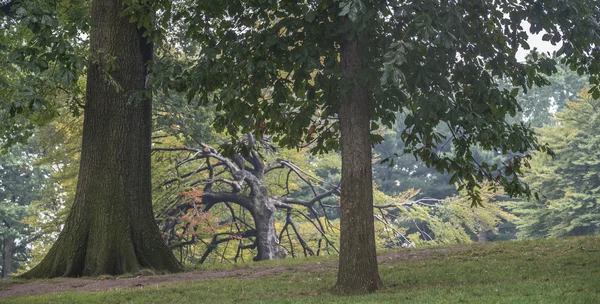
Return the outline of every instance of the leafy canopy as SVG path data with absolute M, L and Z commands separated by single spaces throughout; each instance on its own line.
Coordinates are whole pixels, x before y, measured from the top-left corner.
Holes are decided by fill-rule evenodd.
M 597 76 L 600 71 L 598 58 L 600 41 L 598 19 L 600 12 L 593 0 L 560 1 L 440 1 L 436 0 L 398 1 L 345 0 L 338 1 L 187 1 L 179 8 L 173 6 L 167 15 L 185 31 L 185 37 L 201 45 L 201 51 L 186 65 L 169 55 L 157 60 L 164 66 L 176 66 L 170 74 L 160 70 L 159 83 L 164 87 L 187 91 L 190 99 L 197 98 L 206 103 L 213 102 L 221 113 L 216 119 L 216 126 L 233 134 L 252 131 L 258 136 L 264 133 L 277 134 L 276 139 L 283 146 L 311 145 L 316 153 L 338 148 L 337 106 L 339 94 L 350 86 L 339 75 L 339 42 L 346 37 L 359 37 L 365 41 L 361 56 L 369 63 L 359 78 L 369 86 L 372 98 L 371 114 L 373 131 L 380 125 L 392 127 L 398 111 L 405 114 L 402 138 L 405 144 L 404 152 L 413 154 L 441 172 L 453 174 L 451 181 L 466 187 L 471 197 L 478 203 L 478 184 L 487 179 L 500 183 L 509 195 L 529 194 L 531 189 L 518 178 L 522 160 L 530 149 L 547 150 L 538 143 L 532 130 L 522 123 L 508 123 L 504 118 L 521 110 L 516 98 L 520 91 L 528 92 L 532 87 L 548 85 L 547 76 L 556 73 L 559 61 L 582 74 L 591 74 L 593 97 L 600 95 Z M 545 40 L 561 45 L 557 59 L 533 50 L 527 62 L 518 62 L 515 57 L 518 48 L 530 49 L 527 40 L 529 33 L 542 33 Z M 479 163 L 471 156 L 474 145 L 511 156 L 504 167 Z M 451 130 L 454 156 L 439 154 L 438 147 L 447 139 L 435 129 L 442 122 Z M 342 23 L 344 16 L 352 19 L 354 23 Z M 523 28 L 523 21 L 529 22 L 529 29 Z M 375 142 L 382 139 L 378 136 L 372 136 Z
M 516 97 L 520 91 L 528 91 L 534 86 L 548 85 L 547 76 L 556 73 L 559 61 L 581 74 L 590 74 L 591 96 L 599 98 L 600 40 L 599 8 L 593 0 L 543 1 L 496 0 L 492 1 L 400 0 L 378 1 L 366 0 L 277 1 L 273 0 L 177 1 L 125 0 L 123 14 L 130 17 L 157 47 L 157 54 L 148 80 L 157 90 L 186 92 L 188 99 L 198 99 L 202 104 L 214 103 L 217 111 L 216 127 L 233 135 L 253 131 L 256 135 L 273 134 L 280 145 L 291 147 L 309 145 L 316 154 L 338 148 L 337 110 L 340 93 L 351 86 L 339 74 L 339 42 L 346 38 L 359 38 L 365 41 L 361 56 L 368 64 L 358 79 L 370 87 L 372 130 L 384 125 L 391 128 L 398 112 L 404 113 L 404 153 L 411 153 L 439 171 L 452 174 L 451 180 L 466 188 L 474 201 L 478 202 L 478 186 L 484 179 L 497 181 L 509 195 L 529 194 L 530 190 L 519 178 L 522 160 L 530 149 L 547 150 L 539 145 L 532 130 L 522 123 L 515 124 L 505 121 L 506 115 L 515 115 L 520 109 Z M 24 88 L 37 88 L 31 96 L 44 96 L 39 75 L 46 75 L 49 91 L 72 84 L 85 66 L 82 54 L 86 48 L 85 34 L 89 26 L 85 1 L 65 0 L 52 3 L 35 0 L 13 6 L 18 26 L 10 26 L 3 22 L 1 60 L 13 69 L 19 79 L 32 79 Z M 540 54 L 533 49 L 527 62 L 518 62 L 515 57 L 518 48 L 531 49 L 527 43 L 528 33 L 543 33 L 545 40 L 561 45 L 556 58 Z M 33 98 L 14 98 L 25 89 L 11 90 L 4 84 L 0 90 L 3 117 L 13 117 L 24 109 L 37 109 Z M 472 155 L 474 145 L 511 156 L 504 167 L 477 162 Z M 447 139 L 435 129 L 442 122 L 451 130 L 454 155 L 439 154 L 438 147 Z M 35 45 L 14 38 L 18 35 L 37 41 Z M 11 80 L 3 73 L 4 83 L 18 83 Z M 351 23 L 341 22 L 346 17 L 353 19 Z M 523 28 L 524 20 L 530 24 L 529 29 Z M 11 122 L 1 130 L 11 130 Z M 381 137 L 374 134 L 373 141 L 380 141 Z
M 88 10 L 88 1 L 69 0 L 53 1 L 31 0 L 33 1 L 12 1 L 9 15 L 0 13 L 0 85 L 0 145 L 6 147 L 18 142 L 24 143 L 33 133 L 34 126 L 46 124 L 50 120 L 58 115 L 57 106 L 66 106 L 76 113 L 80 110 L 82 92 L 78 83 L 79 77 L 85 72 L 88 43 L 87 36 L 90 25 Z M 66 102 L 57 103 L 57 96 L 67 94 Z

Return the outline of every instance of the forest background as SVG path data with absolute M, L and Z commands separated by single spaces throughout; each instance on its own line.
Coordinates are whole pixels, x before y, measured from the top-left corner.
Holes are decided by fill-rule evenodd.
M 552 86 L 534 89 L 529 94 L 518 96 L 523 109 L 517 116 L 506 118 L 530 124 L 535 127 L 543 142 L 547 142 L 556 154 L 554 158 L 536 153 L 526 169 L 526 178 L 541 195 L 539 199 L 516 201 L 487 189 L 482 192 L 484 207 L 473 208 L 467 196 L 457 191 L 451 175 L 439 173 L 404 151 L 401 134 L 404 127 L 402 116 L 392 128 L 379 128 L 378 133 L 386 139 L 373 147 L 375 157 L 373 161 L 375 197 L 376 234 L 378 248 L 414 247 L 527 238 L 563 237 L 598 233 L 600 220 L 594 197 L 600 183 L 590 184 L 598 166 L 595 129 L 598 125 L 597 102 L 586 93 L 587 79 L 563 67 L 551 78 Z M 207 185 L 208 172 L 193 172 L 199 161 L 217 161 L 209 157 L 191 160 L 190 155 L 228 142 L 228 138 L 209 126 L 217 110 L 187 102 L 184 96 L 176 95 L 155 97 L 154 106 L 153 158 L 154 210 L 166 240 L 182 263 L 217 263 L 250 260 L 257 255 L 253 236 L 247 232 L 254 225 L 247 220 L 252 216 L 243 208 L 225 204 L 206 211 L 201 211 L 202 192 Z M 2 264 L 0 269 L 4 277 L 20 273 L 39 262 L 54 241 L 68 212 L 77 181 L 82 124 L 82 117 L 63 113 L 44 126 L 31 129 L 32 135 L 28 143 L 14 145 L 3 152 L 0 167 L 0 203 Z M 306 210 L 280 210 L 274 215 L 282 246 L 292 256 L 318 255 L 336 253 L 339 239 L 338 188 L 340 180 L 340 153 L 310 154 L 310 147 L 296 150 L 280 149 L 267 142 L 258 149 L 262 161 L 290 164 L 267 175 L 266 182 L 271 196 L 309 201 L 322 194 L 317 207 Z M 505 160 L 499 153 L 479 151 L 475 156 L 476 162 L 501 166 Z M 55 103 L 60 104 L 67 95 L 57 94 Z M 224 170 L 218 174 L 225 180 L 232 175 Z M 454 153 L 448 144 L 440 147 L 446 153 Z M 57 106 L 56 111 L 66 111 Z

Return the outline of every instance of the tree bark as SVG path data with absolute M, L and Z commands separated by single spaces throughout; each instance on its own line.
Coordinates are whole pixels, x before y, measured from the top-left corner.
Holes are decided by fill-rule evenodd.
M 274 205 L 267 199 L 257 206 L 252 213 L 254 219 L 256 231 L 258 255 L 255 258 L 255 260 L 266 260 L 281 259 L 286 257 L 287 251 L 280 246 L 280 242 L 274 223 L 274 214 L 276 209 Z
M 338 277 L 335 289 L 339 292 L 344 294 L 372 292 L 378 289 L 381 284 L 378 268 L 375 243 L 373 209 L 372 169 L 369 110 L 370 96 L 366 83 L 361 82 L 358 76 L 365 67 L 360 52 L 363 45 L 357 40 L 342 40 L 340 47 L 340 62 L 343 81 L 350 81 L 350 90 L 342 90 L 339 105 L 339 116 L 341 136 L 342 156 L 342 170 L 340 215 L 341 219 L 340 226 L 340 251 Z
M 487 230 L 483 230 L 483 229 L 479 231 L 478 230 L 477 237 L 477 241 L 480 242 L 486 242 L 487 240 Z
M 3 248 L 2 257 L 3 255 L 2 264 L 2 269 L 1 278 L 5 279 L 10 277 L 10 275 L 13 271 L 13 257 L 15 245 L 13 236 L 6 236 L 3 241 Z
M 87 102 L 85 108 L 80 171 L 75 199 L 65 225 L 56 242 L 42 262 L 22 276 L 28 278 L 68 276 L 73 277 L 134 273 L 145 268 L 160 272 L 181 272 L 182 268 L 163 241 L 154 220 L 152 209 L 150 164 L 151 160 L 151 100 L 149 96 L 140 99 L 139 93 L 145 91 L 146 65 L 151 58 L 152 47 L 141 36 L 142 32 L 125 17 L 120 16 L 123 5 L 123 0 L 93 0 L 91 8 L 92 19 L 94 24 L 90 36 L 92 58 L 87 79 Z
M 256 261 L 261 260 L 268 260 L 284 258 L 287 254 L 286 250 L 281 247 L 279 239 L 274 223 L 274 216 L 276 209 L 268 194 L 268 190 L 265 184 L 264 177 L 264 166 L 259 168 L 255 168 L 255 173 L 244 173 L 244 180 L 250 185 L 251 189 L 250 197 L 252 201 L 250 211 L 254 220 L 256 232 L 258 254 L 255 258 Z M 254 162 L 256 166 L 262 162 L 262 159 Z

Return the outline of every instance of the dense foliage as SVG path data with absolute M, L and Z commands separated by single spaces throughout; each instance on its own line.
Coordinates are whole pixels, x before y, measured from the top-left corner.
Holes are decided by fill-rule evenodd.
M 258 137 L 262 132 L 277 133 L 276 140 L 284 146 L 311 143 L 315 152 L 336 148 L 338 96 L 345 86 L 339 74 L 337 45 L 342 37 L 369 33 L 363 54 L 369 64 L 362 77 L 371 89 L 373 103 L 371 115 L 374 129 L 380 124 L 392 127 L 397 110 L 405 113 L 402 139 L 407 151 L 439 171 L 454 174 L 456 181 L 464 182 L 475 201 L 475 186 L 484 179 L 495 179 L 506 187 L 508 194 L 528 193 L 528 188 L 517 178 L 522 158 L 513 154 L 504 167 L 475 162 L 471 154 L 476 143 L 486 150 L 523 153 L 532 148 L 545 149 L 534 140 L 532 131 L 522 124 L 507 123 L 504 119 L 506 114 L 515 115 L 521 109 L 516 99 L 520 91 L 527 92 L 534 86 L 549 85 L 546 76 L 558 72 L 556 65 L 561 61 L 582 73 L 597 74 L 597 64 L 592 60 L 595 35 L 580 36 L 576 29 L 597 30 L 594 6 L 584 1 L 575 1 L 564 4 L 499 1 L 492 5 L 481 2 L 418 1 L 409 3 L 393 1 L 379 3 L 356 0 L 293 3 L 272 1 L 256 2 L 224 2 L 219 5 L 197 5 L 194 10 L 173 10 L 172 16 L 184 23 L 188 39 L 200 42 L 205 52 L 187 66 L 167 56 L 166 72 L 154 78 L 159 85 L 190 91 L 189 97 L 216 103 L 218 110 L 228 110 L 217 117 L 217 126 L 232 133 L 254 131 Z M 527 19 L 532 33 L 547 32 L 544 39 L 554 44 L 563 43 L 557 60 L 533 51 L 527 62 L 516 62 L 515 55 L 519 47 L 529 49 L 527 42 L 528 32 L 520 23 Z M 440 154 L 439 148 L 451 136 L 455 153 L 451 155 Z M 357 23 L 353 26 L 344 26 L 338 15 L 348 16 Z M 450 136 L 443 134 L 437 128 L 440 123 L 448 124 Z
M 6 277 L 19 268 L 19 264 L 27 261 L 30 257 L 28 247 L 37 237 L 31 226 L 27 224 L 26 219 L 35 213 L 33 206 L 34 202 L 39 199 L 46 185 L 45 180 L 49 172 L 47 167 L 36 165 L 35 161 L 39 158 L 39 151 L 35 150 L 38 146 L 33 141 L 30 146 L 15 145 L 9 150 L 10 154 L 0 154 L 0 251 L 2 259 L 0 263 L 0 271 L 2 277 Z
M 599 101 L 584 91 L 573 102 L 568 102 L 565 108 L 556 115 L 556 125 L 540 128 L 540 139 L 546 141 L 556 154 L 553 158 L 543 155 L 536 155 L 531 163 L 531 169 L 527 170 L 526 179 L 531 185 L 542 194 L 539 201 L 532 201 L 517 203 L 514 212 L 521 217 L 518 222 L 519 234 L 526 238 L 553 237 L 561 237 L 577 235 L 595 234 L 600 232 L 600 212 L 598 202 L 598 194 L 600 190 L 600 139 L 597 131 L 600 125 Z

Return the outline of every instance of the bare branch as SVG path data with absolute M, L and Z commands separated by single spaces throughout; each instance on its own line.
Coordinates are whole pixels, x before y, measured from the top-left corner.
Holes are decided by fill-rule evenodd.
M 252 203 L 250 199 L 246 196 L 239 193 L 217 192 L 210 192 L 208 193 L 204 193 L 202 197 L 202 202 L 208 206 L 211 206 L 218 203 L 224 203 L 229 202 L 234 203 L 248 209 L 252 208 Z
M 288 212 L 287 216 L 286 217 L 286 223 L 290 223 L 289 224 L 293 229 L 300 243 L 303 248 L 305 255 L 306 257 L 307 255 L 307 251 L 311 256 L 315 255 L 314 251 L 310 248 L 299 232 L 291 215 L 292 214 Z
M 319 227 L 309 216 L 304 213 L 300 211 L 297 211 L 297 212 L 310 222 L 317 230 L 330 246 L 338 253 L 339 253 L 339 251 L 333 243 L 334 242 L 331 242 L 323 230 L 319 228 Z
M 282 202 L 286 204 L 290 204 L 301 205 L 306 207 L 310 207 L 310 206 L 324 198 L 335 195 L 339 195 L 341 191 L 337 188 L 335 188 L 328 191 L 318 195 L 309 201 L 296 199 L 292 198 L 285 198 Z

